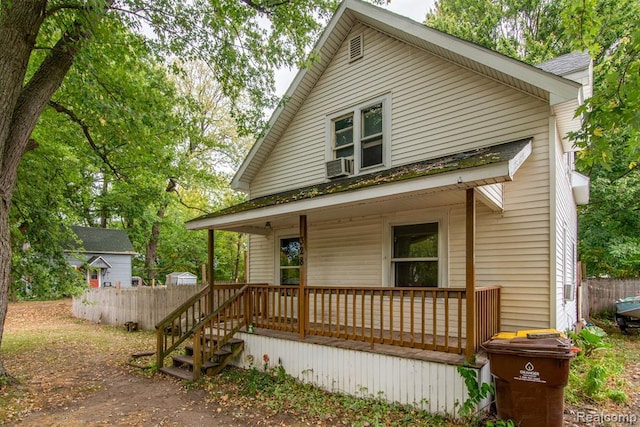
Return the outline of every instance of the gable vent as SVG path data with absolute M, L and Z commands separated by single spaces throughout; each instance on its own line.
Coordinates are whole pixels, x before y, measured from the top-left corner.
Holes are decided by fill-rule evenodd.
M 352 62 L 363 57 L 363 35 L 361 34 L 354 37 L 349 40 L 349 62 Z

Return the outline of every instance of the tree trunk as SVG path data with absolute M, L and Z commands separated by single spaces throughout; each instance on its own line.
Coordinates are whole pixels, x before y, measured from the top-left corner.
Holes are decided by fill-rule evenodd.
M 235 261 L 233 278 L 233 282 L 237 283 L 239 279 L 239 274 L 240 256 L 242 248 L 242 244 L 243 236 L 245 236 L 241 233 L 238 233 L 237 237 L 236 246 L 236 256 Z
M 80 31 L 80 26 L 74 26 L 60 38 L 28 82 L 23 85 L 24 80 L 35 41 L 45 17 L 46 0 L 1 1 L 0 6 L 0 177 L 0 346 L 1 344 L 8 304 L 8 293 L 10 285 L 11 251 L 9 219 L 12 197 L 17 177 L 18 165 L 29 145 L 30 137 L 39 117 L 54 93 L 58 89 L 71 66 L 79 47 L 79 41 L 90 36 Z M 0 375 L 6 375 L 4 368 L 0 359 Z
M 102 175 L 102 192 L 101 194 L 102 198 L 100 210 L 100 227 L 106 229 L 108 226 L 108 209 L 104 200 L 108 194 L 109 188 L 108 179 L 107 175 L 103 170 Z
M 154 283 L 151 281 L 155 280 L 157 271 L 156 267 L 157 248 L 159 240 L 161 222 L 165 214 L 164 208 L 160 208 L 157 213 L 158 220 L 153 223 L 150 237 L 146 247 L 145 262 L 145 268 L 147 275 L 148 283 Z

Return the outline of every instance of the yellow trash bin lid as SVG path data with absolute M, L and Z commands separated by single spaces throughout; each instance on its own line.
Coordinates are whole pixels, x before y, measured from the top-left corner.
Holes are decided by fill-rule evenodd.
M 530 330 L 522 330 L 515 332 L 501 332 L 495 335 L 490 339 L 495 340 L 510 340 L 516 338 L 528 338 L 532 339 L 549 338 L 559 337 L 560 338 L 566 338 L 565 334 L 555 329 L 532 329 Z

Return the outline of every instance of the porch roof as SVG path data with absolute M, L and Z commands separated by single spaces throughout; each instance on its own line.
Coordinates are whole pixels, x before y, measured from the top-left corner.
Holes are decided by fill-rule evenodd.
M 87 265 L 90 267 L 95 268 L 99 268 L 103 269 L 112 268 L 111 264 L 110 264 L 101 256 L 93 256 L 87 261 Z
M 531 152 L 532 138 L 528 138 L 442 157 L 399 166 L 383 171 L 340 179 L 253 199 L 197 218 L 187 222 L 187 228 L 196 230 L 213 228 L 257 234 L 268 234 L 270 230 L 266 222 L 284 215 L 305 214 L 311 211 L 326 209 L 346 208 L 370 202 L 387 200 L 394 197 L 453 189 L 463 189 L 509 181 Z

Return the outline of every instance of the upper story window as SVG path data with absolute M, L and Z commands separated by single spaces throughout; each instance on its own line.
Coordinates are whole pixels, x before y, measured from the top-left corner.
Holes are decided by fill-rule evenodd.
M 337 113 L 328 117 L 329 128 L 327 161 L 332 161 L 340 159 L 347 159 L 353 162 L 353 166 L 349 172 L 351 174 L 363 173 L 389 166 L 390 160 L 390 94 Z

